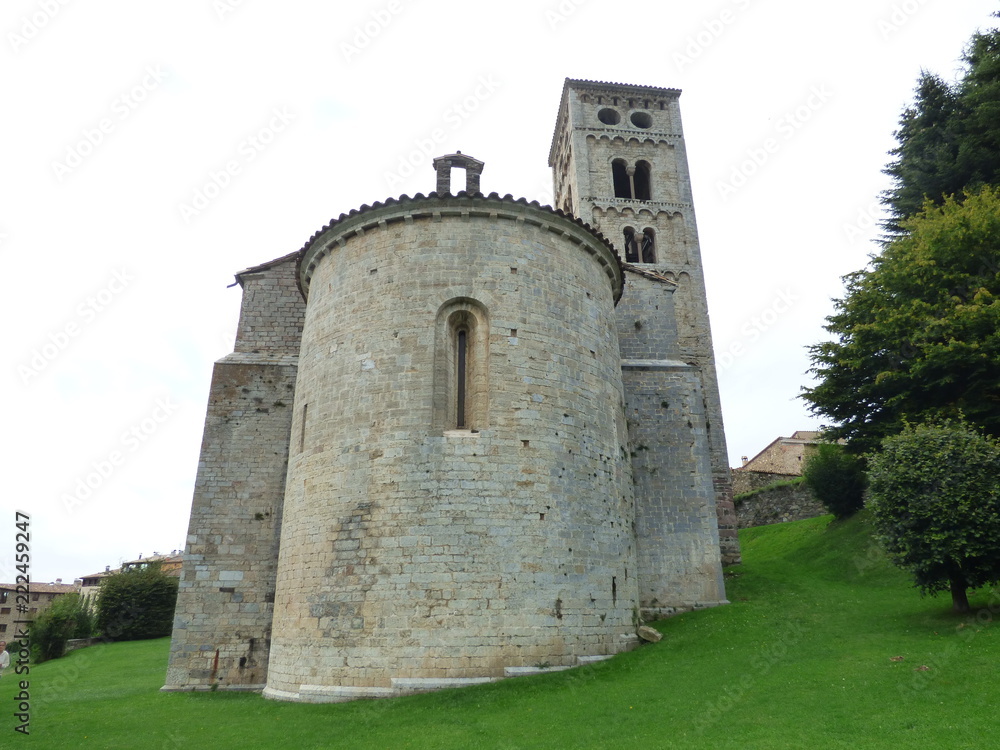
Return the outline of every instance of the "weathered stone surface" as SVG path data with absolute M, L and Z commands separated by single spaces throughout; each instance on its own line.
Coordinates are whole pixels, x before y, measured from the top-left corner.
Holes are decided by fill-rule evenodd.
M 656 643 L 662 640 L 663 635 L 658 631 L 648 626 L 640 626 L 637 630 L 637 635 L 644 641 L 652 643 Z
M 679 105 L 680 90 L 567 79 L 549 157 L 553 171 L 557 205 L 582 217 L 612 240 L 625 260 L 633 264 L 627 278 L 628 289 L 617 309 L 623 360 L 671 359 L 691 365 L 698 380 L 698 391 L 703 401 L 703 438 L 709 446 L 710 481 L 714 498 L 706 510 L 714 515 L 718 533 L 703 543 L 721 548 L 722 564 L 734 564 L 740 561 L 729 469 L 689 171 Z M 655 245 L 647 254 L 637 245 L 634 258 L 624 246 L 629 230 L 635 237 L 652 236 Z M 613 164 L 618 161 L 629 175 L 624 185 L 615 185 Z M 639 173 L 644 169 L 649 173 L 648 195 L 641 189 Z M 642 491 L 637 487 L 637 503 L 643 505 Z M 657 283 L 643 283 L 656 276 L 664 280 Z M 696 566 L 694 576 L 706 573 Z
M 294 259 L 287 258 L 241 277 L 244 294 L 235 352 L 215 363 L 174 623 L 171 652 L 165 689 L 189 689 L 213 685 L 262 687 L 266 680 L 280 527 L 299 340 L 305 306 L 297 289 Z
M 804 483 L 760 489 L 752 496 L 741 499 L 737 508 L 740 528 L 745 528 L 806 519 L 824 515 L 828 512 Z
M 568 81 L 553 145 L 557 205 L 566 213 L 495 195 L 430 195 L 367 206 L 328 224 L 300 252 L 239 273 L 245 296 L 235 352 L 217 363 L 211 391 L 168 672 L 167 689 L 248 688 L 267 682 L 266 697 L 313 702 L 350 700 L 489 681 L 543 664 L 558 667 L 590 663 L 635 646 L 635 613 L 662 614 L 725 603 L 720 559 L 738 559 L 728 466 L 676 90 Z M 611 162 L 629 161 L 628 177 L 652 193 L 627 199 L 615 194 Z M 452 165 L 474 167 L 468 185 L 477 190 L 481 162 L 454 155 L 438 162 L 440 187 Z M 631 265 L 621 265 L 626 226 L 649 240 Z M 621 124 L 611 127 L 597 117 L 612 100 Z
M 314 246 L 329 248 L 320 258 L 302 260 L 309 298 L 303 335 L 279 560 L 269 690 L 296 692 L 301 684 L 376 686 L 501 677 L 505 666 L 570 663 L 575 656 L 615 652 L 637 606 L 631 492 L 613 303 L 621 277 L 610 249 L 573 221 L 533 207 L 485 199 L 448 197 L 374 208 L 315 240 Z M 468 329 L 467 428 L 458 430 L 450 408 L 452 319 Z

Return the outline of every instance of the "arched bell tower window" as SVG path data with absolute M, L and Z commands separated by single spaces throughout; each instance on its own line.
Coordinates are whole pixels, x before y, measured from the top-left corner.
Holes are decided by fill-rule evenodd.
M 616 198 L 632 198 L 631 182 L 627 166 L 625 161 L 621 159 L 615 159 L 612 163 L 612 172 L 614 187 L 614 193 Z
M 656 263 L 655 233 L 652 228 L 645 228 L 643 234 L 641 248 L 641 262 L 646 263 Z
M 634 197 L 639 200 L 651 200 L 651 180 L 650 182 L 651 167 L 649 163 L 645 161 L 638 161 L 635 168 L 634 181 Z
M 624 238 L 625 262 L 630 263 L 636 263 L 640 261 L 639 248 L 633 227 L 624 227 Z
M 489 326 L 486 308 L 480 302 L 466 298 L 458 298 L 443 305 L 436 317 L 432 423 L 435 429 L 480 431 L 488 426 L 488 352 Z
M 649 162 L 642 160 L 636 162 L 635 166 L 630 166 L 624 159 L 616 159 L 611 162 L 614 193 L 616 198 L 643 200 L 647 201 L 652 199 L 651 184 L 651 166 Z

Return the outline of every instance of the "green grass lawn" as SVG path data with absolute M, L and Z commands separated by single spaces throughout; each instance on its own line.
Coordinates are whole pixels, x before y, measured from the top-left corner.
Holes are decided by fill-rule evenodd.
M 969 598 L 977 612 L 964 618 L 950 614 L 950 598 L 921 598 L 905 575 L 887 564 L 869 539 L 863 518 L 838 525 L 824 518 L 742 531 L 744 565 L 731 569 L 727 584 L 731 605 L 655 623 L 665 639 L 606 662 L 570 671 L 391 700 L 318 705 L 278 703 L 253 695 L 226 693 L 158 693 L 165 676 L 168 640 L 95 646 L 31 669 L 31 737 L 14 733 L 16 679 L 10 669 L 0 682 L 0 748 L 90 748 L 246 750 L 254 748 L 504 748 L 710 748 L 714 750 L 768 748 L 949 748 L 984 748 L 999 745 L 997 712 L 1000 645 L 990 606 L 1000 616 L 1000 597 L 983 589 Z

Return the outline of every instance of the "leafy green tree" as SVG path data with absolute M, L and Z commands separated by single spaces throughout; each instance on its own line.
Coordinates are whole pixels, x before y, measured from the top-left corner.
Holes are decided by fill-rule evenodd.
M 843 446 L 835 443 L 822 443 L 807 457 L 803 470 L 804 481 L 824 507 L 838 519 L 848 518 L 864 506 L 865 472 L 863 460 L 845 450 Z
M 962 58 L 967 68 L 958 81 L 951 85 L 936 75 L 923 71 L 916 87 L 914 103 L 905 109 L 896 132 L 897 145 L 890 153 L 894 160 L 883 170 L 894 179 L 894 186 L 883 194 L 882 201 L 890 213 L 886 228 L 891 238 L 905 232 L 902 221 L 922 210 L 926 199 L 939 206 L 948 196 L 958 196 L 986 185 L 1000 184 L 1000 30 L 993 29 L 973 36 Z
M 30 641 L 33 661 L 40 662 L 63 657 L 68 639 L 83 638 L 93 636 L 94 616 L 88 601 L 77 594 L 66 594 L 55 598 L 51 605 L 37 616 L 30 627 Z
M 907 426 L 899 435 L 885 439 L 882 451 L 870 460 L 868 506 L 875 522 L 876 536 L 894 562 L 913 573 L 916 586 L 927 595 L 950 590 L 955 612 L 969 612 L 967 589 L 1000 582 L 1000 444 L 960 422 Z
M 102 636 L 112 641 L 138 640 L 170 636 L 179 583 L 178 579 L 164 573 L 156 563 L 144 567 L 125 570 L 104 578 L 101 584 L 97 607 L 97 626 Z
M 877 451 L 881 439 L 900 431 L 906 418 L 917 422 L 929 417 L 953 417 L 961 414 L 992 436 L 1000 435 L 1000 189 L 987 187 L 960 202 L 949 198 L 939 207 L 928 204 L 924 212 L 903 222 L 907 233 L 888 244 L 867 269 L 846 276 L 846 297 L 835 301 L 835 314 L 827 318 L 826 330 L 837 338 L 810 347 L 811 369 L 819 383 L 802 391 L 811 411 L 836 423 L 826 433 L 830 439 L 846 438 L 853 453 Z

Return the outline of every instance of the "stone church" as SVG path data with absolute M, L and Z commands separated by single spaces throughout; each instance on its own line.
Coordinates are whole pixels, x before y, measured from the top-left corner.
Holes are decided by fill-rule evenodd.
M 244 295 L 234 351 L 215 364 L 191 515 L 165 689 L 260 689 L 269 698 L 317 702 L 393 695 L 500 679 L 540 665 L 569 666 L 615 654 L 634 645 L 639 620 L 726 602 L 721 566 L 738 560 L 728 464 L 677 90 L 566 79 L 549 156 L 556 207 L 479 190 L 483 163 L 461 153 L 438 157 L 436 191 L 363 206 L 329 222 L 298 251 L 236 274 Z M 450 192 L 454 170 L 464 170 L 465 190 Z

